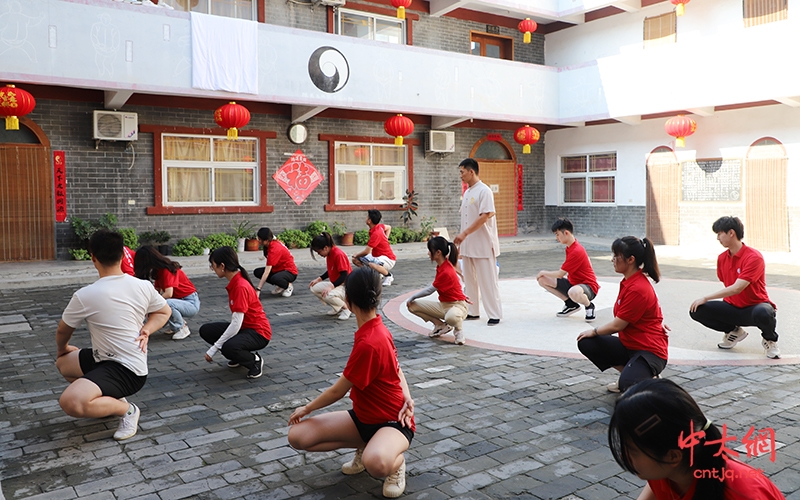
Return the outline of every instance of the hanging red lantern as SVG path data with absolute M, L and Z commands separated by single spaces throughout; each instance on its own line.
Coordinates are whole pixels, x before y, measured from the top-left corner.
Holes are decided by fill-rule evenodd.
M 681 16 L 684 14 L 685 4 L 688 4 L 690 0 L 670 0 L 673 5 L 676 5 L 676 16 Z
M 397 9 L 397 13 L 396 15 L 398 19 L 405 19 L 405 9 L 409 7 L 412 3 L 412 0 L 391 0 L 391 5 Z
M 384 128 L 386 133 L 395 137 L 394 145 L 398 146 L 403 145 L 403 137 L 413 134 L 414 128 L 414 124 L 412 120 L 400 114 L 389 118 L 385 123 Z
M 665 131 L 671 136 L 676 137 L 676 147 L 685 147 L 685 142 L 684 138 L 691 135 L 696 131 L 697 125 L 694 120 L 683 115 L 679 115 L 669 119 L 665 124 Z
M 247 108 L 234 102 L 222 106 L 215 111 L 214 116 L 214 121 L 221 127 L 227 129 L 227 140 L 238 140 L 238 129 L 242 128 L 248 124 L 250 120 L 250 113 Z
M 33 96 L 28 92 L 22 89 L 16 88 L 13 84 L 9 84 L 0 90 L 0 116 L 5 116 L 6 123 L 5 130 L 19 130 L 19 117 L 29 114 L 35 107 L 36 102 Z
M 531 42 L 531 35 L 537 28 L 537 23 L 529 18 L 527 18 L 518 24 L 518 30 L 524 34 L 523 43 L 527 44 Z
M 523 145 L 523 154 L 529 154 L 531 151 L 531 145 L 536 143 L 540 138 L 540 133 L 536 128 L 526 125 L 518 129 L 517 129 L 514 135 L 514 138 L 516 142 Z

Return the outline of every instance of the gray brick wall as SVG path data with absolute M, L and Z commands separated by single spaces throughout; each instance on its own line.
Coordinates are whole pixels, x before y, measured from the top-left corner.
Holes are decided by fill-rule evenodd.
M 577 236 L 581 234 L 600 237 L 614 238 L 631 235 L 641 238 L 645 236 L 646 210 L 644 206 L 595 207 L 561 206 L 546 205 L 544 209 L 544 224 L 541 232 L 548 232 L 552 223 L 559 217 L 567 217 L 573 222 Z

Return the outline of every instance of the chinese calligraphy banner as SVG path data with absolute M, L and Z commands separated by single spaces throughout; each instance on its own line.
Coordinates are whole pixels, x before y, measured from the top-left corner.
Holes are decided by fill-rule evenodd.
M 58 150 L 53 152 L 54 176 L 54 186 L 55 214 L 56 222 L 65 222 L 67 215 L 66 184 L 65 151 Z

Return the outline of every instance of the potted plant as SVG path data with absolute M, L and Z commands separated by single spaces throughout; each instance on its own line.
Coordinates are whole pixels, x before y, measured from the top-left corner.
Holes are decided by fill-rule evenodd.
M 170 233 L 166 231 L 155 231 L 155 241 L 158 245 L 158 251 L 163 255 L 170 255 L 170 248 L 168 243 L 172 237 Z
M 232 235 L 236 238 L 237 242 L 237 252 L 241 252 L 245 251 L 245 243 L 247 238 L 250 238 L 255 230 L 255 225 L 250 222 L 251 221 L 243 220 L 234 227 Z
M 337 221 L 335 221 L 331 227 L 332 235 L 339 238 L 341 246 L 352 246 L 353 242 L 354 232 L 347 232 L 347 228 L 345 223 Z
M 427 241 L 430 237 L 439 235 L 438 233 L 434 234 L 433 229 L 436 222 L 436 218 L 431 216 L 423 216 L 420 222 L 420 231 L 421 241 Z
M 260 246 L 257 237 L 256 233 L 253 233 L 247 237 L 245 241 L 245 251 L 258 251 Z
M 407 228 L 413 217 L 417 216 L 417 210 L 419 206 L 416 199 L 419 195 L 416 191 L 406 189 L 406 194 L 403 198 L 405 203 L 399 207 L 403 210 L 401 216 L 404 226 Z

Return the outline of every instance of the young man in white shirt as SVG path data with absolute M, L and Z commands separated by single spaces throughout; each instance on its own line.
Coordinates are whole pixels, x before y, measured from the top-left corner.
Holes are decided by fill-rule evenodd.
M 63 314 L 56 333 L 57 354 L 56 365 L 60 373 L 70 384 L 61 395 L 59 402 L 62 408 L 68 415 L 79 418 L 101 418 L 109 416 L 120 416 L 120 423 L 113 439 L 124 440 L 136 435 L 140 412 L 136 404 L 128 403 L 125 398 L 139 391 L 145 382 L 148 371 L 146 350 L 149 335 L 162 327 L 171 316 L 171 309 L 149 281 L 140 280 L 122 272 L 123 240 L 119 233 L 100 229 L 89 240 L 89 252 L 100 277 L 96 282 L 75 292 Z M 80 349 L 69 344 L 72 334 L 84 320 L 91 335 L 92 349 Z

